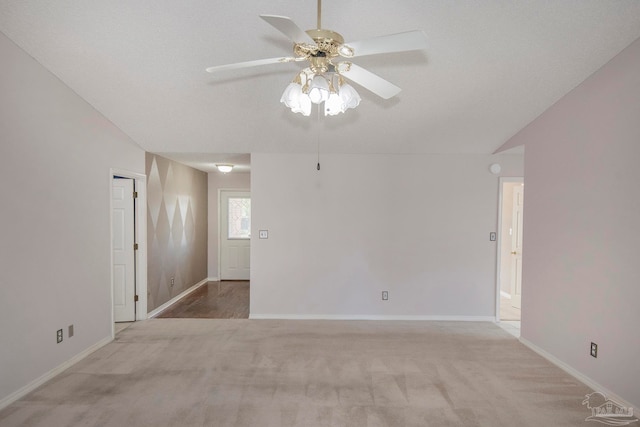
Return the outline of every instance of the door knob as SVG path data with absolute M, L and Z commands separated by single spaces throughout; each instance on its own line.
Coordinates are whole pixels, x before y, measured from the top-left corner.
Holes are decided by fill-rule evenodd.
M 512 251 L 511 254 L 516 255 L 517 255 L 517 252 L 516 251 Z

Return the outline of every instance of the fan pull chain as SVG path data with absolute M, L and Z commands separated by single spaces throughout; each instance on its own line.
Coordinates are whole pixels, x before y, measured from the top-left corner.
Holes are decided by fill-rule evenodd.
M 318 30 L 322 29 L 321 24 L 321 5 L 322 1 L 320 0 L 318 0 L 317 5 L 317 28 Z
M 320 171 L 320 104 L 318 104 L 317 109 L 317 170 Z

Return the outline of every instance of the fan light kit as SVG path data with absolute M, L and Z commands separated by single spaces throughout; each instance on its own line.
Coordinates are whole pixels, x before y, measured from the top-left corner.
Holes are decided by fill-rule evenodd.
M 318 0 L 317 29 L 303 31 L 288 17 L 272 15 L 259 16 L 294 42 L 293 57 L 279 57 L 211 67 L 206 69 L 209 73 L 280 63 L 308 61 L 309 66 L 298 73 L 286 88 L 280 101 L 294 112 L 309 116 L 313 105 L 324 104 L 324 115 L 336 115 L 359 105 L 361 99 L 358 93 L 347 81 L 353 82 L 383 98 L 388 99 L 398 94 L 401 89 L 388 81 L 348 61 L 340 61 L 339 57 L 350 59 L 367 55 L 426 49 L 426 36 L 422 31 L 418 30 L 382 36 L 360 41 L 345 43 L 341 34 L 321 27 L 321 0 Z

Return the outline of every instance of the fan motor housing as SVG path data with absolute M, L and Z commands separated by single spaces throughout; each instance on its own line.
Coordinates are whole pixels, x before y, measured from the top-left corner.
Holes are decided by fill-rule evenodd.
M 318 29 L 311 30 L 307 30 L 306 33 L 312 38 L 318 42 L 318 39 L 329 42 L 332 42 L 339 45 L 344 43 L 344 39 L 341 34 L 330 30 Z
M 316 46 L 314 46 L 302 43 L 294 45 L 294 52 L 299 56 L 319 56 L 317 52 L 323 52 L 327 58 L 332 58 L 338 56 L 338 49 L 344 42 L 344 38 L 338 33 L 330 30 L 318 29 L 308 30 L 305 32 L 316 42 Z

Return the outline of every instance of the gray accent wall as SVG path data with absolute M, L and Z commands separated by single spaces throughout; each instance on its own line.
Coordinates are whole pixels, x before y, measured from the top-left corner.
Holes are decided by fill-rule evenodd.
M 148 312 L 155 309 L 207 277 L 208 190 L 207 173 L 195 169 L 185 165 L 151 153 L 146 153 L 147 195 L 148 208 L 147 212 L 148 266 Z

